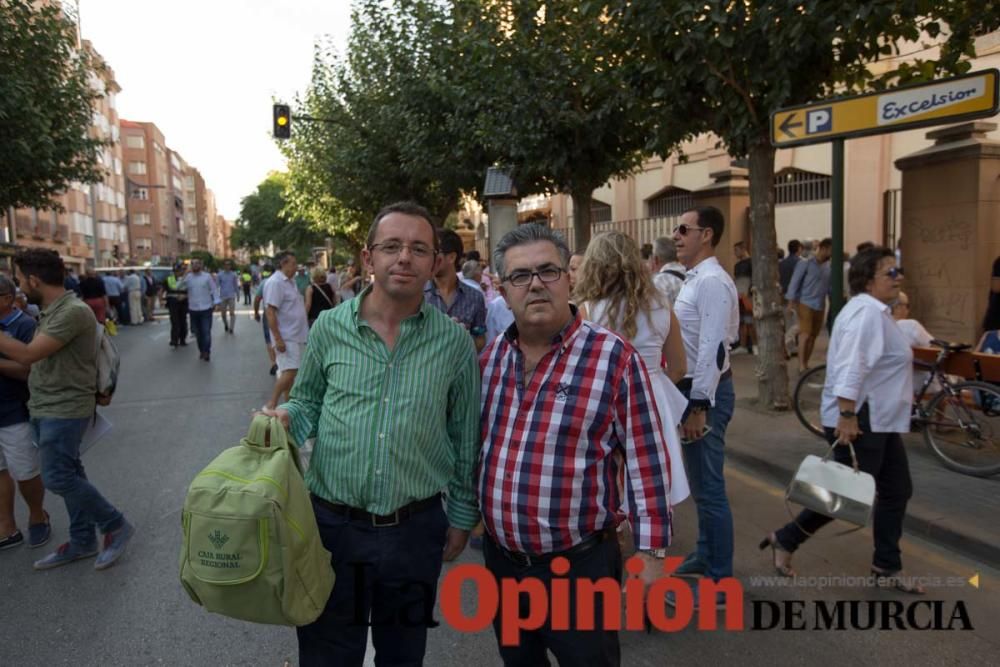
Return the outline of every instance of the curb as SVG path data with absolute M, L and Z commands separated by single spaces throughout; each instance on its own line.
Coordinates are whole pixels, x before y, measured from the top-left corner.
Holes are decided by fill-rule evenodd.
M 936 544 L 956 552 L 965 557 L 979 561 L 993 568 L 1000 568 L 1000 545 L 988 542 L 969 532 L 947 525 L 948 517 L 934 518 L 926 514 L 921 507 L 914 507 L 911 503 L 908 507 L 904 525 L 904 533 Z M 726 447 L 726 456 L 740 466 L 763 474 L 771 481 L 785 488 L 795 471 L 732 447 Z

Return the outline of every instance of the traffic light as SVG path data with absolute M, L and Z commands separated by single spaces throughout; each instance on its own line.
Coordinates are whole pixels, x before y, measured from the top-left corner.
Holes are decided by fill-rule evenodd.
M 290 107 L 285 104 L 273 104 L 273 136 L 277 139 L 286 139 L 290 138 L 291 130 L 291 118 Z

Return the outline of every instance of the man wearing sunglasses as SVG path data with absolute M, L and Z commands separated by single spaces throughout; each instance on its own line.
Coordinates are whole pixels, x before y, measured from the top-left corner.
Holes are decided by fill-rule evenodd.
M 624 468 L 629 517 L 648 584 L 664 571 L 654 552 L 667 546 L 671 532 L 669 494 L 669 457 L 657 415 L 651 385 L 638 352 L 614 333 L 582 319 L 569 300 L 569 249 L 560 235 L 543 226 L 528 223 L 508 233 L 497 244 L 492 261 L 502 279 L 501 291 L 516 321 L 481 354 L 483 444 L 478 478 L 479 496 L 486 536 L 483 547 L 486 566 L 497 579 L 537 578 L 550 589 L 552 561 L 559 556 L 568 560 L 568 573 L 559 579 L 573 591 L 576 580 L 621 579 L 621 557 L 615 533 L 616 514 L 624 504 L 616 482 Z M 578 629 L 576 600 L 570 597 L 569 629 L 553 630 L 551 618 L 538 628 L 522 634 L 520 645 L 499 647 L 505 665 L 547 665 L 546 650 L 551 651 L 560 665 L 619 665 L 621 655 L 616 631 Z M 590 620 L 599 629 L 604 617 L 603 596 L 597 596 Z M 511 612 L 499 611 L 497 620 Z
M 682 422 L 685 464 L 698 515 L 699 533 L 696 551 L 688 556 L 675 572 L 679 575 L 709 576 L 716 580 L 733 575 L 733 523 L 723 475 L 725 431 L 733 413 L 735 400 L 729 357 L 729 344 L 739 336 L 738 296 L 734 282 L 715 257 L 724 229 L 724 217 L 717 208 L 708 206 L 686 211 L 673 235 L 679 261 L 687 268 L 686 279 L 675 304 L 675 313 L 680 324 L 687 360 L 688 375 L 677 385 L 690 400 Z

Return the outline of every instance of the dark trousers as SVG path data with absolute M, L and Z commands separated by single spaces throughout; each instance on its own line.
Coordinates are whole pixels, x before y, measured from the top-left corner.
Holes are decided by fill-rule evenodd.
M 313 506 L 324 547 L 331 552 L 336 581 L 332 594 L 320 618 L 312 624 L 297 628 L 300 667 L 334 666 L 341 667 L 361 666 L 364 662 L 369 624 L 378 665 L 418 666 L 423 664 L 428 624 L 432 617 L 448 524 L 446 514 L 440 504 L 417 513 L 395 526 L 375 528 L 370 521 L 354 520 L 334 512 L 314 499 Z
M 169 314 L 170 322 L 170 341 L 171 345 L 177 345 L 184 344 L 188 335 L 187 312 L 187 306 L 186 301 L 168 298 L 166 302 Z
M 903 568 L 899 546 L 907 503 L 912 494 L 912 484 L 904 445 L 899 433 L 871 433 L 867 405 L 859 413 L 859 424 L 862 435 L 853 443 L 860 469 L 872 475 L 876 483 L 876 497 L 873 513 L 874 552 L 872 565 L 882 570 L 897 571 Z M 803 510 L 794 521 L 787 524 L 775 534 L 779 543 L 788 552 L 793 552 L 810 537 L 803 530 L 814 533 L 833 520 L 827 516 L 808 510 Z M 846 465 L 852 465 L 849 447 L 836 446 L 833 459 Z M 825 428 L 827 440 L 832 444 L 834 440 L 833 429 Z
M 199 311 L 190 310 L 191 329 L 196 337 L 199 351 L 204 354 L 209 354 L 211 350 L 211 332 L 213 316 L 214 312 L 212 308 L 207 310 Z
M 570 630 L 553 631 L 549 619 L 540 629 L 521 632 L 519 646 L 505 646 L 501 644 L 500 623 L 503 613 L 502 601 L 493 625 L 501 657 L 506 667 L 534 667 L 550 665 L 546 652 L 551 651 L 560 666 L 616 667 L 621 664 L 618 632 L 600 630 L 584 631 L 576 629 L 577 602 L 575 593 L 577 580 L 611 578 L 619 582 L 623 579 L 621 555 L 617 540 L 612 537 L 583 554 L 567 556 L 571 566 L 568 574 L 560 579 L 568 580 L 570 593 L 569 610 Z M 548 563 L 524 567 L 510 560 L 488 536 L 484 540 L 484 556 L 486 566 L 498 581 L 506 578 L 518 580 L 531 577 L 543 582 L 550 595 L 553 576 Z M 604 615 L 603 595 L 595 595 L 594 611 L 596 628 L 600 628 Z M 528 595 L 521 595 L 519 617 L 528 618 Z
M 244 298 L 244 305 L 251 305 L 251 284 L 246 284 L 242 286 Z

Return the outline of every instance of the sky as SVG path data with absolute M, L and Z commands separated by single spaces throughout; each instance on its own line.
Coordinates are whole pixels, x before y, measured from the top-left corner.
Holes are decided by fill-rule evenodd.
M 271 137 L 273 99 L 290 102 L 309 85 L 315 41 L 329 37 L 343 50 L 350 28 L 350 0 L 79 0 L 82 34 L 106 60 L 122 90 L 115 101 L 121 119 L 154 122 L 163 133 L 168 146 L 179 153 L 189 165 L 196 167 L 216 196 L 219 212 L 230 221 L 238 217 L 240 199 L 251 193 L 270 171 L 284 169 L 284 161 Z

